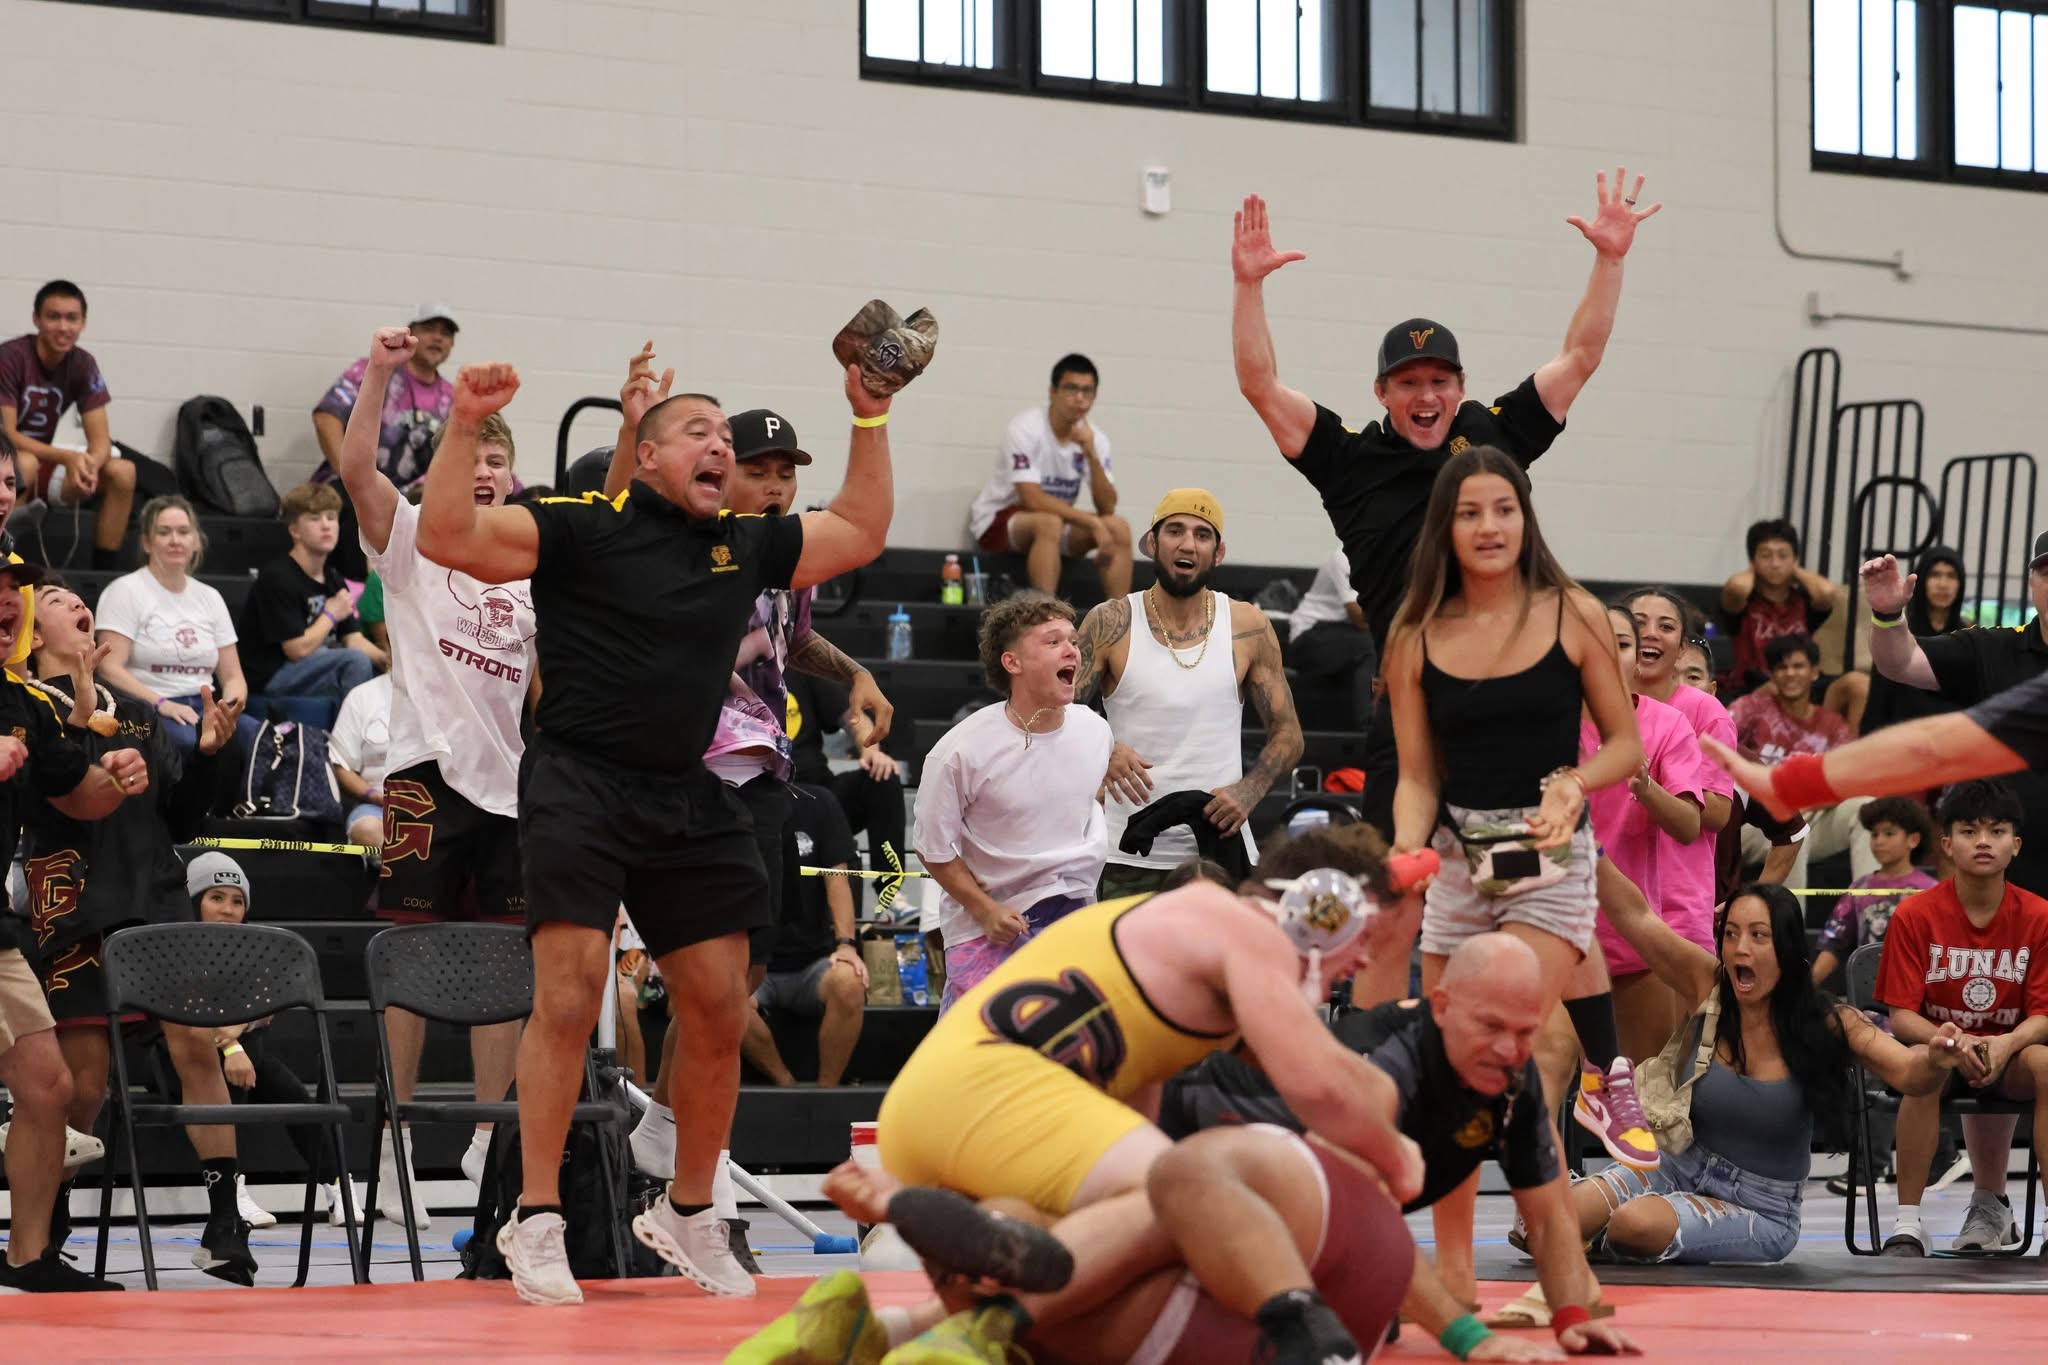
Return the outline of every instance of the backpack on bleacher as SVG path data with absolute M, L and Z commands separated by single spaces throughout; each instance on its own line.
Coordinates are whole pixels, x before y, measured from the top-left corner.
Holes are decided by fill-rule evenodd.
M 236 796 L 234 813 L 237 818 L 306 819 L 339 825 L 344 814 L 329 755 L 328 732 L 292 721 L 265 720 L 254 740 Z
M 275 518 L 280 512 L 280 499 L 263 468 L 251 430 L 233 404 L 218 396 L 200 395 L 183 403 L 177 416 L 174 462 L 180 488 L 202 513 L 253 518 Z

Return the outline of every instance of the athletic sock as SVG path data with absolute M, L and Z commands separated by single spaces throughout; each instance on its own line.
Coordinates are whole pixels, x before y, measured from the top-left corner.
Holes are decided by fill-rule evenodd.
M 678 1217 L 687 1218 L 695 1216 L 704 1212 L 712 1207 L 710 1203 L 686 1205 L 679 1203 L 671 1197 L 669 1201 L 671 1209 Z
M 673 1109 L 657 1100 L 650 1100 L 647 1107 L 636 1124 L 636 1132 L 651 1132 L 657 1127 L 664 1124 L 673 1129 L 675 1120 Z
M 1909 1232 L 1916 1234 L 1922 1234 L 1921 1211 L 1918 1205 L 1899 1204 L 1894 1222 L 1894 1233 Z
M 1611 991 L 1565 1000 L 1564 1004 L 1587 1061 L 1605 1075 L 1618 1056 L 1618 1036 Z
M 731 1220 L 739 1217 L 736 1186 L 730 1175 L 730 1149 L 720 1151 L 718 1162 L 713 1174 L 711 1203 L 721 1219 Z
M 517 1221 L 522 1222 L 544 1214 L 553 1214 L 557 1216 L 562 1216 L 563 1210 L 561 1204 L 549 1204 L 529 1206 L 522 1204 L 516 1209 Z
M 211 1218 L 217 1220 L 238 1217 L 236 1181 L 238 1162 L 235 1156 L 201 1161 L 202 1179 L 209 1201 Z

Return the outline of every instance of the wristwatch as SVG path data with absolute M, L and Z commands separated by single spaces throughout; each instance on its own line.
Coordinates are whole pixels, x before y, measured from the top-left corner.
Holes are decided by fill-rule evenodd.
M 855 938 L 842 936 L 835 939 L 835 949 L 840 946 L 849 946 L 854 948 L 858 951 L 860 948 L 859 940 Z

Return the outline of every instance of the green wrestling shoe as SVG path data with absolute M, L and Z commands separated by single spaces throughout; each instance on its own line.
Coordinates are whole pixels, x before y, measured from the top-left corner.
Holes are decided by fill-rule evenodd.
M 984 1305 L 947 1318 L 928 1331 L 884 1355 L 880 1365 L 1029 1365 L 1030 1356 L 1014 1342 L 1018 1318 L 1009 1304 Z
M 873 1315 L 864 1283 L 855 1271 L 838 1271 L 816 1282 L 803 1294 L 795 1308 L 743 1343 L 726 1358 L 727 1365 L 879 1365 L 887 1348 L 885 1333 Z

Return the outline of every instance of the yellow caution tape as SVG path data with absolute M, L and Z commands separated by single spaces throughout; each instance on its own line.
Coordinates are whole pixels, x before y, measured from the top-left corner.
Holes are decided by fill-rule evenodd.
M 189 840 L 190 845 L 206 848 L 257 851 L 281 851 L 364 856 L 375 852 L 367 847 L 350 843 L 328 843 L 281 839 L 215 838 L 202 837 Z

